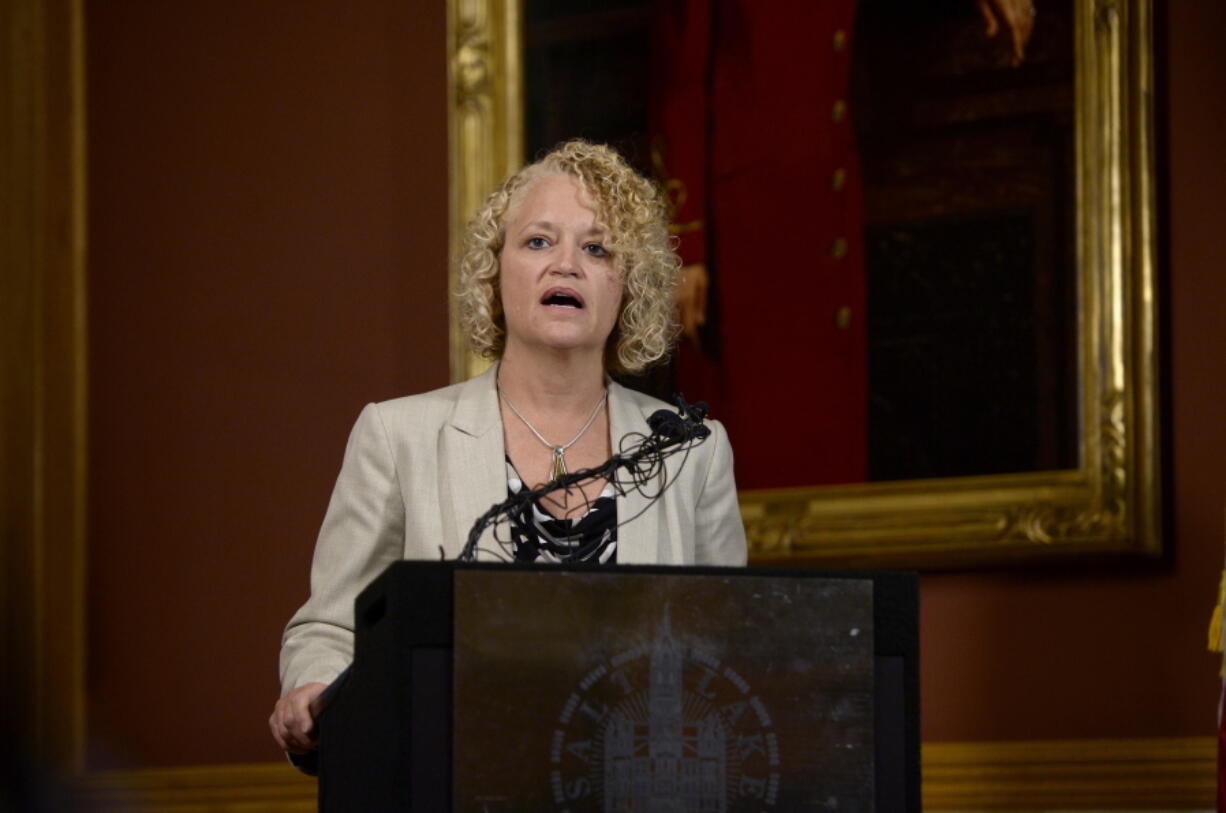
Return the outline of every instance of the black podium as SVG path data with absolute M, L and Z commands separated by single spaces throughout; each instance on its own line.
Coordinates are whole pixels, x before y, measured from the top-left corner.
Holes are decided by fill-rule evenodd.
M 612 568 L 401 562 L 391 566 L 357 598 L 355 663 L 336 685 L 320 720 L 320 809 L 324 811 L 439 811 L 788 810 L 811 809 L 919 811 L 917 579 L 912 573 L 619 566 Z

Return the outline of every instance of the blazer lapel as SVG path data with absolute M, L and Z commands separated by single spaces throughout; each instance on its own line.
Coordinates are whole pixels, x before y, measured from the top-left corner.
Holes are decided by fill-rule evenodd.
M 638 490 L 630 490 L 624 495 L 619 494 L 616 500 L 618 523 L 617 560 L 619 564 L 650 564 L 662 561 L 658 552 L 660 516 L 657 511 L 658 506 L 648 511 L 649 502 Z M 618 453 L 622 438 L 628 433 L 648 433 L 646 415 L 638 408 L 627 390 L 611 380 L 608 385 L 609 394 L 610 436 L 613 454 Z M 620 525 L 633 517 L 629 524 Z
M 466 382 L 462 385 L 451 416 L 440 439 L 439 460 L 446 472 L 443 479 L 445 511 L 450 508 L 450 528 L 447 535 L 459 546 L 451 555 L 458 555 L 474 522 L 492 506 L 506 499 L 507 489 L 504 442 L 495 385 L 497 364 L 488 371 Z M 494 546 L 492 529 L 487 528 L 482 537 L 481 547 L 490 549 Z

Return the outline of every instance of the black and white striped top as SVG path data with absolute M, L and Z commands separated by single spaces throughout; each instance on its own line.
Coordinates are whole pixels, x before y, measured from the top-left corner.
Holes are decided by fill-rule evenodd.
M 560 519 L 554 517 L 541 507 L 538 500 L 531 501 L 509 516 L 514 559 L 523 562 L 584 562 L 610 564 L 616 563 L 617 535 L 617 516 L 615 492 L 611 484 L 607 484 L 586 514 L 580 517 Z M 512 496 L 526 487 L 508 457 L 506 463 L 508 491 Z

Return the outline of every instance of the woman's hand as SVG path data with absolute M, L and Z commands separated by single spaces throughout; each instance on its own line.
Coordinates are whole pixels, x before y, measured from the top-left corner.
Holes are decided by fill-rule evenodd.
M 326 688 L 326 683 L 309 683 L 292 690 L 278 700 L 269 719 L 270 728 L 274 738 L 283 750 L 296 754 L 306 753 L 315 748 L 318 740 L 310 705 Z
M 683 335 L 689 340 L 696 349 L 700 349 L 699 328 L 706 323 L 707 305 L 708 273 L 704 263 L 695 263 L 683 267 L 676 295 Z

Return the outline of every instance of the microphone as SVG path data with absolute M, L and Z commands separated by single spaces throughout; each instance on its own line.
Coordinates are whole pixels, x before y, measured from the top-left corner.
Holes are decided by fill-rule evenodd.
M 506 517 L 517 507 L 559 488 L 567 488 L 589 478 L 606 477 L 621 494 L 630 489 L 646 493 L 644 489 L 649 481 L 661 478 L 661 490 L 649 497 L 649 504 L 654 504 L 670 483 L 664 472 L 664 459 L 678 452 L 686 452 L 710 436 L 712 430 L 703 423 L 710 408 L 704 401 L 691 405 L 679 393 L 673 398 L 678 410 L 660 409 L 648 416 L 647 422 L 652 434 L 646 435 L 634 433 L 625 437 L 637 436 L 639 440 L 629 448 L 615 454 L 600 466 L 566 474 L 537 489 L 522 491 L 493 506 L 474 522 L 466 543 L 458 559 L 462 561 L 475 561 L 479 536 L 488 525 Z M 625 469 L 625 478 L 618 478 L 618 471 Z M 629 520 L 618 522 L 619 527 Z
M 649 416 L 647 422 L 653 433 L 664 436 L 669 439 L 675 439 L 683 436 L 685 429 L 684 423 L 679 414 L 666 409 L 660 409 Z
M 699 402 L 693 405 L 688 405 L 679 393 L 674 399 L 679 411 L 674 412 L 667 409 L 660 409 L 650 415 L 647 422 L 654 435 L 658 435 L 671 442 L 680 442 L 691 439 L 705 439 L 710 433 L 710 429 L 703 424 L 710 407 L 704 402 Z

